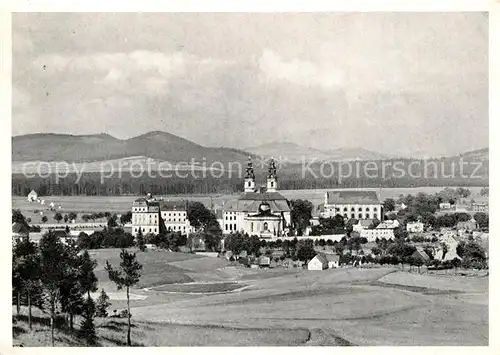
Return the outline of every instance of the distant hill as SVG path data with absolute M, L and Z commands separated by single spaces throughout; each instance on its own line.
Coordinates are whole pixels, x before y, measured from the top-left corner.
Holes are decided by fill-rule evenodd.
M 311 148 L 288 142 L 273 142 L 255 147 L 247 148 L 246 150 L 262 157 L 269 157 L 273 156 L 276 158 L 282 157 L 291 162 L 311 161 L 315 159 L 319 161 L 342 161 L 365 160 L 381 160 L 389 158 L 389 156 L 362 148 L 342 148 L 326 151 Z
M 274 142 L 262 145 L 245 149 L 245 150 L 265 158 L 274 157 L 281 160 L 285 160 L 291 162 L 311 161 L 315 159 L 322 161 L 328 159 L 328 155 L 323 151 L 306 147 L 290 142 Z
M 458 156 L 461 157 L 465 160 L 484 161 L 489 160 L 489 148 L 482 148 L 484 149 L 479 149 L 466 152 L 465 152 Z
M 330 160 L 338 161 L 367 160 L 383 160 L 391 158 L 387 155 L 376 152 L 359 147 L 353 148 L 342 148 L 331 150 L 325 152 L 328 156 Z
M 107 134 L 87 135 L 41 134 L 34 134 L 12 137 L 12 161 L 16 162 L 39 161 L 55 162 L 60 161 L 81 163 L 112 160 L 133 157 L 147 157 L 162 161 L 167 161 L 172 163 L 189 162 L 192 158 L 198 163 L 219 161 L 224 163 L 247 160 L 250 154 L 236 149 L 204 147 L 185 139 L 169 133 L 158 131 L 154 131 L 129 139 L 121 140 Z

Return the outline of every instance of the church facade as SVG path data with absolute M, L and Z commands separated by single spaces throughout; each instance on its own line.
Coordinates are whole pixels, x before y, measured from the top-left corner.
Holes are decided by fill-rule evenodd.
M 255 176 L 252 162 L 249 158 L 244 178 L 244 193 L 235 200 L 228 201 L 223 205 L 222 222 L 222 228 L 223 234 L 228 234 L 236 232 L 241 232 L 257 236 L 264 239 L 269 239 L 287 235 L 289 231 L 291 221 L 290 208 L 288 200 L 278 192 L 278 182 L 277 171 L 275 162 L 272 158 L 269 163 L 266 185 L 259 189 L 256 187 Z

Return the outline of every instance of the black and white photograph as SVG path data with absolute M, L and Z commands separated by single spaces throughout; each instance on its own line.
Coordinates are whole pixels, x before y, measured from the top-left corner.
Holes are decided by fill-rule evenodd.
M 12 43 L 11 122 L 12 308 L 12 347 L 115 347 L 486 346 L 490 345 L 489 160 L 489 68 L 490 14 L 486 11 L 383 11 L 243 12 L 15 12 L 11 14 Z

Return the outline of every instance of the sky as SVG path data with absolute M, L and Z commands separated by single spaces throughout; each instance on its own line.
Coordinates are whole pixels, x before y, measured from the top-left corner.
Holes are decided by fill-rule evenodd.
M 80 134 L 105 133 L 123 139 L 156 130 L 166 131 L 205 146 L 223 146 L 243 149 L 272 142 L 290 142 L 322 150 L 359 147 L 387 154 L 423 156 L 451 155 L 470 150 L 488 147 L 488 18 L 486 13 L 456 13 L 80 13 L 13 13 L 13 60 L 12 135 L 42 132 Z

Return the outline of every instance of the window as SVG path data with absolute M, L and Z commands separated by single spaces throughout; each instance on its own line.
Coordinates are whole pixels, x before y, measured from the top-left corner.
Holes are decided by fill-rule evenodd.
M 251 231 L 252 233 L 254 229 L 254 227 L 253 222 L 251 222 L 251 229 L 250 227 Z
M 370 217 L 371 216 L 367 213 L 365 217 L 367 218 L 365 219 L 369 219 Z
M 362 213 L 359 213 L 358 216 L 359 219 L 362 219 Z
M 358 209 L 359 212 L 362 212 L 362 208 L 360 206 Z
M 366 210 L 368 213 L 370 209 L 367 207 Z
M 355 219 L 353 218 L 355 218 L 355 214 L 353 212 L 351 215 L 351 218 Z
M 347 218 L 347 213 L 344 213 L 344 218 Z
M 264 222 L 264 230 L 267 231 L 268 229 L 268 223 L 266 222 Z
M 375 206 L 373 209 L 373 212 L 377 212 L 377 208 Z
M 271 187 L 275 186 L 274 185 L 274 182 L 271 182 Z
M 353 206 L 351 209 L 351 212 L 354 212 L 355 210 L 355 208 Z
M 347 212 L 347 207 L 344 207 L 344 212 Z M 346 214 L 345 216 L 347 216 Z

